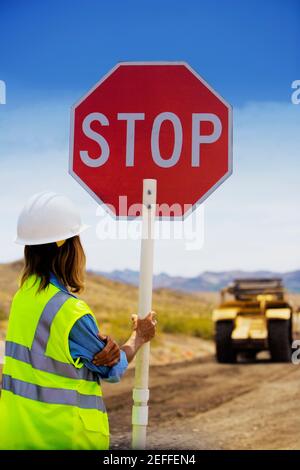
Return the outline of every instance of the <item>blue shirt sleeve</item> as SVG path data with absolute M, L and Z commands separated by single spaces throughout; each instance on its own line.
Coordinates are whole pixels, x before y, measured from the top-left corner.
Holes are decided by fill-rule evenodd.
M 74 360 L 78 359 L 79 356 L 86 367 L 103 379 L 109 382 L 119 382 L 122 376 L 128 367 L 128 363 L 126 355 L 124 351 L 121 351 L 119 363 L 111 367 L 105 366 L 97 366 L 92 363 L 94 355 L 100 351 L 105 347 L 105 343 L 98 337 L 98 328 L 92 316 L 88 314 L 76 321 L 71 330 L 69 336 L 69 346 L 71 355 Z

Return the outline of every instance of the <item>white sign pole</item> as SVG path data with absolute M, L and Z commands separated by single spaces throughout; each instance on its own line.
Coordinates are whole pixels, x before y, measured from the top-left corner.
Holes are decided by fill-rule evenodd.
M 152 179 L 143 179 L 142 232 L 140 267 L 139 291 L 138 318 L 145 318 L 152 308 L 152 288 L 153 266 L 154 228 L 156 205 L 156 180 Z M 148 403 L 149 395 L 148 382 L 149 372 L 150 342 L 147 343 L 141 347 L 136 356 L 135 381 L 133 392 L 132 425 L 132 449 L 145 449 L 146 445 L 146 436 L 148 420 Z

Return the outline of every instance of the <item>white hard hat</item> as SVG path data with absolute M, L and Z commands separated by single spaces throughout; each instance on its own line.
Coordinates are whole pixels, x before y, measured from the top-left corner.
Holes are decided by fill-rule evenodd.
M 34 195 L 27 201 L 18 219 L 16 243 L 24 245 L 34 245 L 50 243 L 70 238 L 76 235 L 78 235 L 89 226 L 82 224 L 80 215 L 77 209 L 70 199 L 60 194 L 45 191 Z

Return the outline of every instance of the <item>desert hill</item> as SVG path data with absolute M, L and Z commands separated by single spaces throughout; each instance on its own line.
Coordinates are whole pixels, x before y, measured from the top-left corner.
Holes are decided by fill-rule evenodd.
M 211 338 L 212 332 L 211 312 L 218 298 L 215 293 L 187 293 L 165 288 L 156 288 L 153 294 L 153 308 L 157 311 L 159 322 L 159 332 L 168 333 L 177 333 L 206 338 Z M 112 333 L 115 338 L 120 341 L 125 340 L 130 330 L 130 320 L 131 314 L 137 312 L 138 292 L 137 287 L 123 282 L 112 280 L 91 272 L 86 273 L 86 289 L 80 296 L 90 305 L 96 316 L 102 331 L 106 333 Z M 12 263 L 0 264 L 0 328 L 3 336 L 6 326 L 11 299 L 18 286 L 18 278 L 22 268 L 22 261 L 17 261 Z

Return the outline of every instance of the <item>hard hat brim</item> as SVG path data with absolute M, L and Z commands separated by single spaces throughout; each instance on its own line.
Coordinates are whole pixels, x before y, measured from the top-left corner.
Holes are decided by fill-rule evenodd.
M 57 241 L 71 238 L 80 234 L 90 227 L 90 225 L 83 224 L 74 232 L 70 232 L 66 234 L 61 234 L 61 236 L 59 237 L 55 237 L 55 239 L 51 238 L 32 240 L 28 239 L 28 240 L 21 238 L 17 236 L 14 240 L 15 243 L 21 245 L 39 245 L 44 244 L 53 243 Z

